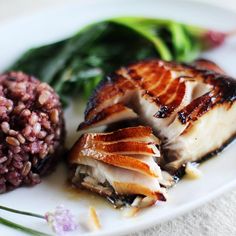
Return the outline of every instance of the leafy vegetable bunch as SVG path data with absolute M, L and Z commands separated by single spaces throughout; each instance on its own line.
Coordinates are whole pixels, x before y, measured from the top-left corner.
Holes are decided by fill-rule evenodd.
M 85 97 L 89 96 L 95 87 L 104 76 L 121 66 L 128 63 L 143 59 L 157 57 L 164 60 L 174 60 L 184 62 L 188 62 L 194 59 L 203 50 L 220 45 L 224 41 L 226 34 L 184 24 L 169 20 L 131 17 L 124 17 L 107 20 L 89 25 L 73 36 L 64 40 L 44 46 L 31 49 L 22 55 L 8 70 L 19 70 L 37 77 L 41 80 L 50 84 L 58 93 L 65 105 L 69 97 L 79 93 Z

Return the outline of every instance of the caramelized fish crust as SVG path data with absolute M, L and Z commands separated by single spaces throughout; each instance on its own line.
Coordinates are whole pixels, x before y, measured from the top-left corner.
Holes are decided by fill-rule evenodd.
M 138 158 L 135 157 L 135 155 L 144 155 L 156 157 L 160 156 L 159 150 L 154 146 L 159 143 L 158 139 L 153 136 L 150 128 L 148 127 L 139 126 L 130 128 L 121 129 L 117 131 L 109 133 L 90 133 L 82 135 L 79 139 L 74 145 L 70 152 L 69 161 L 71 164 L 80 163 L 80 158 L 92 158 L 96 160 L 101 161 L 107 164 L 128 169 L 137 171 L 147 175 L 158 177 L 158 173 L 154 170 L 151 169 L 149 165 Z
M 208 85 L 212 86 L 211 90 L 207 93 L 193 100 L 188 105 L 178 112 L 179 119 L 182 123 L 186 123 L 189 120 L 195 120 L 202 115 L 212 107 L 217 104 L 227 102 L 232 105 L 236 98 L 236 81 L 232 78 L 221 73 L 224 71 L 212 62 L 205 60 L 199 60 L 191 65 L 179 64 L 172 62 L 165 62 L 158 60 L 145 60 L 119 70 L 113 75 L 102 81 L 88 102 L 85 112 L 85 121 L 89 120 L 92 117 L 96 117 L 97 112 L 102 110 L 98 109 L 104 104 L 104 101 L 108 101 L 112 98 L 125 96 L 128 91 L 136 90 L 137 89 L 142 91 L 142 95 L 159 105 L 160 107 L 155 116 L 159 118 L 164 118 L 170 116 L 173 111 L 179 106 L 185 92 L 185 81 L 188 80 L 198 81 Z M 78 129 L 80 130 L 86 127 L 81 123 Z M 171 72 L 176 73 L 176 75 L 171 74 Z M 125 101 L 127 104 L 129 101 Z
M 160 139 L 162 139 L 164 153 L 163 168 L 173 172 L 189 161 L 198 161 L 207 155 L 221 149 L 226 143 L 235 138 L 236 130 L 234 123 L 236 119 L 236 81 L 232 78 L 226 75 L 223 70 L 214 63 L 203 59 L 196 61 L 190 65 L 153 59 L 139 62 L 120 69 L 110 76 L 101 82 L 90 99 L 86 108 L 84 121 L 79 125 L 78 130 L 84 130 L 106 124 L 114 123 L 118 121 L 139 117 L 145 125 L 150 125 L 155 131 Z M 214 126 L 219 127 L 226 128 L 224 133 L 220 135 L 215 134 Z M 211 138 L 214 142 L 209 142 L 208 147 L 204 142 L 204 137 Z M 120 113 L 115 116 L 117 107 L 124 112 Z
M 160 157 L 160 153 L 158 149 L 159 139 L 154 136 L 150 127 L 138 126 L 136 127 L 125 128 L 109 133 L 88 133 L 81 136 L 71 149 L 68 160 L 69 160 L 70 165 L 79 169 L 74 171 L 72 181 L 75 185 L 86 188 L 101 195 L 109 197 L 114 196 L 124 196 L 135 195 L 153 198 L 152 204 L 158 200 L 163 201 L 167 200 L 158 182 L 162 179 L 161 171 L 155 159 Z

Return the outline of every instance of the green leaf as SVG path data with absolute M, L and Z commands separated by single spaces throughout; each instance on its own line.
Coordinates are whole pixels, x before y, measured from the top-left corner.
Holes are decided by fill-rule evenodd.
M 47 66 L 47 65 L 52 59 L 56 54 L 59 51 L 64 47 L 67 40 L 58 42 L 52 44 L 31 49 L 26 52 L 9 68 L 6 70 L 23 71 L 29 74 L 33 75 L 41 79 L 42 80 L 44 80 L 44 70 Z
M 103 33 L 106 28 L 106 24 L 101 23 L 103 24 L 92 25 L 91 27 L 87 28 L 87 30 L 83 33 L 76 35 L 68 40 L 64 47 L 55 55 L 43 70 L 44 76 L 43 75 L 44 81 L 45 81 L 49 83 L 52 82 L 54 77 L 61 68 L 65 66 L 66 63 L 73 55 L 75 53 L 82 48 L 84 50 L 88 49 L 95 40 Z
M 184 62 L 188 62 L 196 58 L 199 53 L 203 48 L 202 36 L 207 30 L 199 27 L 182 24 L 168 19 L 157 19 L 138 17 L 119 17 L 92 24 L 87 26 L 71 37 L 55 43 L 31 49 L 21 56 L 8 70 L 20 70 L 26 73 L 34 75 L 41 80 L 50 84 L 58 93 L 64 105 L 75 94 L 80 95 L 86 98 L 90 95 L 99 82 L 105 76 L 125 64 L 148 58 L 159 58 L 165 60 L 174 60 Z
M 132 22 L 127 18 L 119 18 L 115 19 L 112 19 L 111 22 L 114 22 L 125 26 L 133 30 L 153 43 L 160 56 L 163 60 L 171 60 L 172 58 L 172 56 L 168 48 L 165 44 L 165 43 L 161 38 L 156 35 L 155 34 L 151 27 L 147 23 L 145 24 L 139 21 L 137 22 L 132 21 Z

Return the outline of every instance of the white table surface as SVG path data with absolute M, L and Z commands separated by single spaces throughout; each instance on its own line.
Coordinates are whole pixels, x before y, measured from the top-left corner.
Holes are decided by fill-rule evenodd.
M 235 190 L 228 192 L 216 199 L 184 215 L 172 220 L 143 231 L 131 234 L 130 236 L 155 236 L 153 235 L 162 236 L 226 236 L 236 236 L 236 188 Z M 0 0 L 0 22 L 7 21 L 18 16 L 29 14 L 51 6 L 54 4 L 65 4 L 74 0 L 4 0 Z M 236 12 L 236 0 L 200 0 L 203 2 L 207 2 L 227 8 L 234 9 Z M 1 225 L 0 227 L 0 236 L 1 234 Z

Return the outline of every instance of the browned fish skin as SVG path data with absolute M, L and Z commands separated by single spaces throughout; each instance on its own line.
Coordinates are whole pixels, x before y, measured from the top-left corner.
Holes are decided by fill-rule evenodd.
M 195 120 L 217 103 L 222 103 L 228 101 L 234 101 L 236 96 L 235 87 L 236 82 L 227 76 L 217 73 L 222 70 L 215 64 L 205 60 L 197 61 L 194 66 L 171 63 L 154 60 L 149 61 L 143 61 L 124 69 L 119 70 L 116 75 L 101 83 L 88 103 L 85 113 L 85 122 L 87 123 L 92 119 L 97 119 L 99 118 L 95 115 L 102 110 L 100 105 L 114 97 L 123 97 L 128 90 L 142 89 L 144 96 L 156 103 L 160 107 L 155 116 L 161 118 L 169 117 L 172 113 L 180 104 L 185 92 L 185 84 L 180 78 L 193 78 L 213 86 L 213 88 L 208 98 L 208 107 L 205 103 L 206 97 L 202 96 L 197 101 L 193 100 L 189 105 L 188 109 L 184 109 L 178 113 L 182 123 L 185 123 L 187 119 Z M 180 72 L 178 79 L 172 79 L 170 71 Z M 198 104 L 199 112 L 192 117 L 192 110 L 195 109 L 196 104 Z M 82 123 L 78 129 L 81 129 L 88 127 Z M 104 111 L 98 115 L 109 115 Z M 124 76 L 124 70 L 129 79 L 128 81 Z M 209 71 L 208 68 L 214 69 L 216 71 Z M 212 102 L 213 98 L 215 98 L 214 102 Z
M 160 157 L 160 153 L 156 146 L 159 144 L 159 139 L 154 136 L 150 127 L 138 126 L 121 129 L 108 133 L 88 133 L 81 136 L 71 149 L 69 155 L 68 160 L 72 168 L 72 183 L 77 187 L 82 187 L 106 197 L 119 200 L 124 203 L 131 196 L 132 198 L 136 196 L 142 199 L 150 200 L 148 205 L 144 204 L 146 200 L 140 204 L 144 207 L 154 204 L 157 200 L 165 201 L 166 199 L 164 190 L 159 186 L 162 179 L 162 173 L 155 159 Z
M 216 64 L 214 62 L 204 59 L 198 59 L 192 63 L 193 66 L 198 69 L 209 70 L 213 71 L 220 74 L 225 74 L 225 71 Z
M 159 156 L 159 150 L 157 154 L 156 151 L 158 149 L 152 149 L 157 143 L 158 145 L 158 141 L 152 134 L 152 130 L 148 127 L 140 126 L 136 127 L 121 129 L 117 131 L 109 133 L 90 133 L 82 135 L 79 139 L 74 145 L 70 152 L 69 161 L 71 163 L 77 163 L 82 158 L 93 158 L 97 160 L 111 165 L 125 168 L 129 169 L 133 169 L 151 176 L 157 176 L 157 173 L 153 172 L 146 163 L 132 156 L 133 155 Z
M 93 139 L 97 141 L 112 142 L 123 141 L 129 139 L 135 139 L 139 138 L 140 139 L 145 138 L 151 136 L 152 132 L 151 128 L 150 127 L 146 127 L 141 126 L 137 127 L 132 127 L 132 129 L 129 128 L 115 131 L 111 133 L 107 133 L 103 134 L 104 133 L 99 133 L 98 135 L 94 135 Z
M 203 78 L 204 83 L 213 85 L 213 87 L 212 91 L 192 101 L 188 106 L 183 109 L 178 113 L 180 121 L 183 123 L 185 123 L 190 120 L 196 120 L 215 105 L 217 104 L 221 104 L 226 102 L 229 103 L 229 106 L 235 102 L 236 98 L 236 81 L 233 79 L 227 76 L 203 69 L 204 70 L 197 70 L 198 74 L 199 72 Z M 198 111 L 194 113 L 192 112 L 197 110 Z
M 79 126 L 79 129 L 85 129 L 90 126 L 94 124 L 99 125 L 97 124 L 101 125 L 104 123 L 108 124 L 111 117 L 111 115 L 114 115 L 113 119 L 114 121 L 115 117 L 119 117 L 117 119 L 119 120 L 120 115 L 121 116 L 125 119 L 133 119 L 137 117 L 137 114 L 127 107 L 122 104 L 118 103 L 108 107 L 97 113 L 94 116 L 90 115 L 91 118 L 89 118 L 87 123 L 86 121 Z
M 123 96 L 127 91 L 128 90 L 132 90 L 134 89 L 134 85 L 121 76 L 117 75 L 115 75 L 111 77 L 107 77 L 107 79 L 102 81 L 95 90 L 93 94 L 89 100 L 85 111 L 85 120 L 89 119 L 95 114 L 100 111 L 99 107 L 103 102 L 107 100 L 111 97 L 118 96 Z
M 121 104 L 128 109 L 119 119 L 124 121 L 128 115 L 128 110 L 133 110 L 141 119 L 146 124 L 152 126 L 163 141 L 163 147 L 166 165 L 170 169 L 178 169 L 182 165 L 188 161 L 196 161 L 216 150 L 219 150 L 228 140 L 232 140 L 236 133 L 235 126 L 230 130 L 229 126 L 236 120 L 235 114 L 236 100 L 236 81 L 232 78 L 226 75 L 225 72 L 214 63 L 206 60 L 201 59 L 190 65 L 183 64 L 158 60 L 148 60 L 139 62 L 122 68 L 101 83 L 89 101 L 85 114 L 85 121 L 79 126 L 79 130 L 91 128 L 99 125 L 98 118 L 104 113 L 111 124 L 114 114 L 106 108 L 110 107 L 114 108 L 115 104 Z M 182 140 L 195 139 L 188 147 L 190 150 L 201 144 L 205 132 L 208 136 L 207 125 L 203 131 L 201 136 L 197 141 L 194 133 L 204 119 L 209 119 L 208 125 L 211 126 L 212 117 L 218 117 L 220 123 L 224 122 L 225 127 L 230 131 L 217 139 L 213 145 L 205 148 L 195 155 L 194 151 L 187 155 L 187 146 L 180 147 Z M 226 119 L 232 119 L 228 125 Z M 218 125 L 217 121 L 214 121 L 216 126 Z M 178 151 L 175 150 L 178 143 Z

